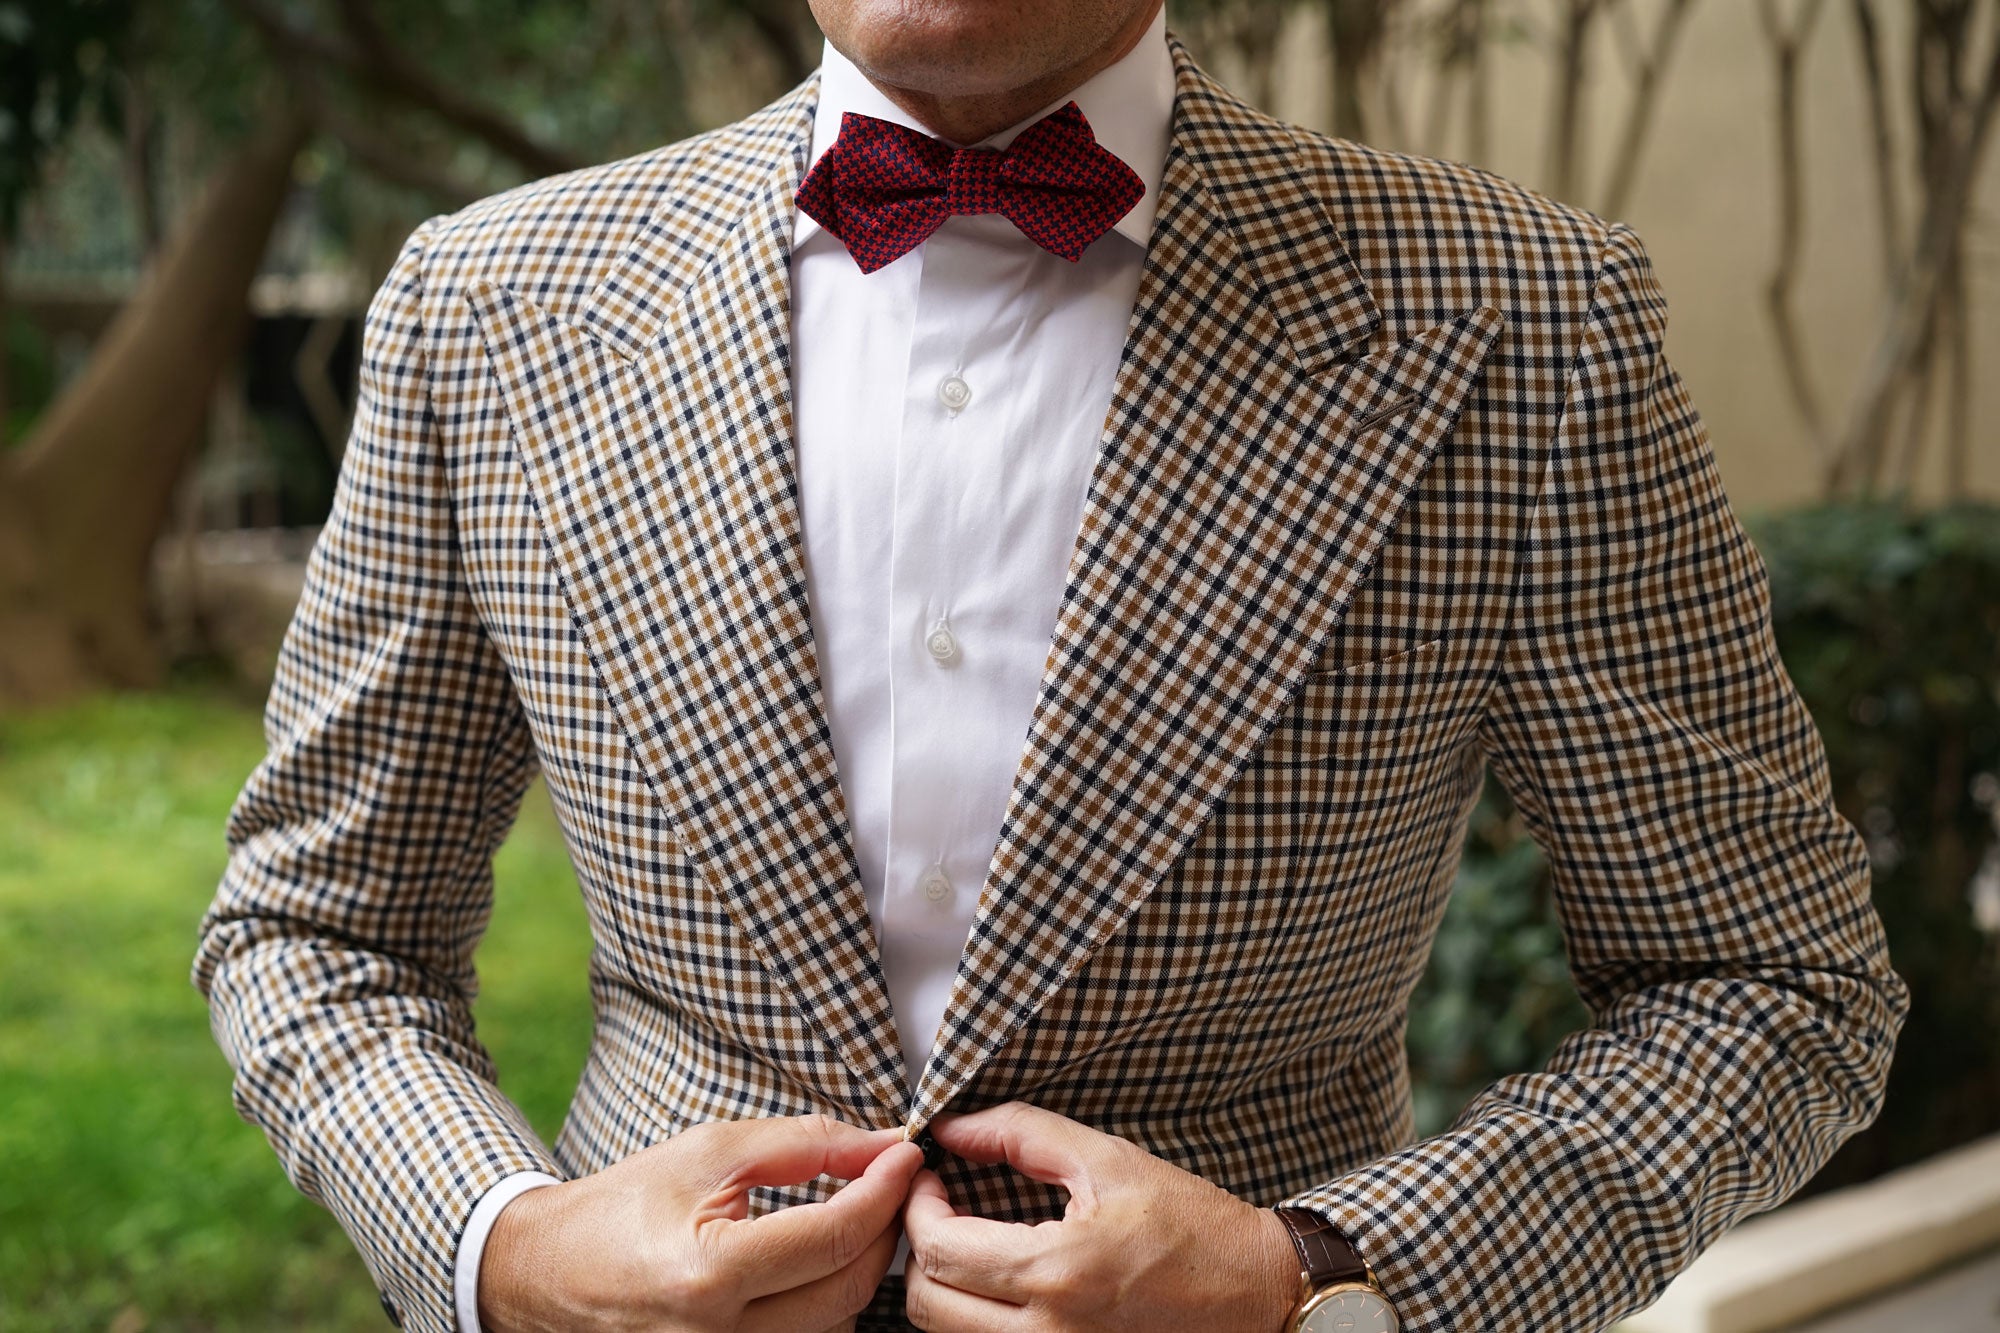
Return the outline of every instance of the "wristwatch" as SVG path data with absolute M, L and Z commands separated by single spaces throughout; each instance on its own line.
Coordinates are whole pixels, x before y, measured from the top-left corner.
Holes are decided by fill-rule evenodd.
M 1283 1206 L 1274 1210 L 1288 1229 L 1301 1261 L 1301 1302 L 1286 1328 L 1292 1333 L 1399 1333 L 1400 1323 L 1395 1310 L 1358 1253 L 1330 1222 L 1310 1210 Z

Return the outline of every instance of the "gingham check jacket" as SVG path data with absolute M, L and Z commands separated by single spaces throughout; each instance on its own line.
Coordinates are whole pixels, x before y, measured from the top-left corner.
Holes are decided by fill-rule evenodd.
M 1833 810 L 1822 743 L 1773 650 L 1764 566 L 1727 505 L 1702 427 L 1660 349 L 1666 311 L 1634 235 L 1468 168 L 1377 152 L 1277 123 L 1222 91 L 1171 39 L 1178 87 L 1159 210 L 1031 727 L 936 1052 L 910 1098 L 854 856 L 816 675 L 791 456 L 787 254 L 817 83 L 703 137 L 520 187 L 419 226 L 368 311 L 358 419 L 268 707 L 270 750 L 231 815 L 231 858 L 195 962 L 245 1115 L 264 1127 L 296 1185 L 339 1216 L 404 1326 L 448 1333 L 456 1240 L 481 1192 L 511 1171 L 591 1172 L 697 1121 L 810 1112 L 917 1130 L 936 1112 L 1024 1098 L 1128 1139 L 1255 1202 L 1323 1209 L 1363 1249 L 1412 1330 L 1595 1330 L 1643 1303 L 1724 1226 L 1787 1195 L 1876 1110 L 1906 994 L 1888 965 L 1861 839 Z M 1596 1019 L 1541 1070 L 1497 1083 L 1438 1137 L 1413 1142 L 1404 1025 L 1488 763 L 1549 855 L 1573 974 Z M 499 1092 L 471 1022 L 472 952 L 490 910 L 490 858 L 537 767 L 555 800 L 594 930 L 595 1042 L 552 1150 Z M 1003 1169 L 947 1164 L 959 1206 L 1015 1220 L 1057 1215 L 1061 1196 Z M 756 1192 L 754 1210 L 824 1196 L 823 1182 Z M 863 1325 L 901 1326 L 895 1279 Z

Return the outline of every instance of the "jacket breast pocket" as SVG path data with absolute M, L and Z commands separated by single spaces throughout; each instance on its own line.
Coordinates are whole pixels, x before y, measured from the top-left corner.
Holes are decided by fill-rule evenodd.
M 1289 707 L 1278 719 L 1266 741 L 1262 756 L 1265 763 L 1307 765 L 1384 755 L 1398 740 L 1440 709 L 1445 683 L 1445 639 L 1439 637 L 1368 660 L 1320 665 L 1309 671 Z

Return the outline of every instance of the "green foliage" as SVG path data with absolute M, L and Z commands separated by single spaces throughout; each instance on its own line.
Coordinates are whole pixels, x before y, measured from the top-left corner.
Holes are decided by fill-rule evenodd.
M 1440 927 L 1429 968 L 1412 999 L 1409 1033 L 1418 1128 L 1425 1135 L 1442 1130 L 1470 1098 L 1503 1074 L 1540 1066 L 1562 1036 L 1585 1025 L 1588 1017 L 1570 982 L 1552 903 L 1547 863 L 1520 820 L 1504 788 L 1490 778 L 1473 817 L 1450 903 Z
M 601 4 L 591 0 L 442 0 L 417 5 L 371 0 L 186 0 L 146 5 L 127 0 L 0 0 L 0 238 L 50 153 L 65 153 L 39 194 L 27 253 L 48 269 L 96 272 L 136 269 L 143 256 L 131 213 L 128 123 L 143 130 L 147 168 L 168 233 L 208 173 L 282 101 L 306 108 L 320 128 L 294 164 L 302 199 L 276 234 L 265 264 L 270 272 L 353 264 L 379 274 L 417 220 L 555 169 L 615 159 L 745 114 L 782 91 L 820 49 L 803 0 L 692 0 L 688 3 Z M 472 126 L 505 126 L 549 151 L 528 165 Z M 54 195 L 57 212 L 81 212 L 78 224 L 42 218 Z
M 139 5 L 126 46 L 126 72 L 166 119 L 186 122 L 206 132 L 200 136 L 226 144 L 255 132 L 263 110 L 258 96 L 272 76 L 271 59 L 252 31 L 234 14 L 229 0 L 176 0 L 171 4 Z
M 229 1102 L 229 1070 L 209 1034 L 203 1001 L 187 982 L 196 925 L 223 864 L 222 820 L 238 786 L 263 749 L 256 715 L 222 699 L 187 694 L 97 700 L 68 710 L 0 723 L 0 1107 L 0 1328 L 23 1331 L 107 1328 L 375 1330 L 383 1326 L 371 1283 L 332 1218 L 292 1190 L 260 1133 L 237 1119 Z M 562 839 L 538 797 L 499 859 L 496 923 L 479 955 L 485 987 L 477 1011 L 507 1088 L 546 1136 L 557 1129 L 588 1042 L 587 935 Z
M 1790 511 L 1750 524 L 1770 575 L 1774 631 L 1785 664 L 1825 738 L 1837 807 L 1869 840 L 1875 903 L 1885 923 L 1894 963 L 1913 989 L 1913 1011 L 1901 1040 L 1883 1116 L 1836 1157 L 1814 1188 L 1861 1180 L 2000 1127 L 2000 954 L 1974 919 L 1974 881 L 2000 897 L 2000 562 L 2000 509 L 1970 504 L 1912 517 L 1884 504 Z M 1422 1130 L 1440 1129 L 1471 1095 L 1501 1075 L 1535 1067 L 1584 1019 L 1563 968 L 1544 860 L 1491 780 L 1473 826 L 1432 967 L 1413 1001 L 1411 1044 Z
M 1772 577 L 1774 616 L 1780 650 L 1828 743 L 1837 805 L 1868 837 L 1877 907 L 1883 918 L 1895 964 L 1913 990 L 1912 1013 L 1901 1038 L 1882 1121 L 1843 1150 L 1819 1182 L 1823 1186 L 1861 1179 L 2000 1128 L 2000 942 L 1974 921 L 1974 884 L 2000 894 L 2000 508 L 1965 504 L 1921 516 L 1904 516 L 1887 504 L 1792 511 L 1760 525 L 1757 534 Z
M 117 81 L 113 76 L 133 14 L 133 0 L 62 0 L 33 4 L 10 0 L 0 4 L 0 239 L 14 234 L 23 200 L 36 184 L 45 158 L 85 112 L 95 107 L 114 123 L 118 118 Z

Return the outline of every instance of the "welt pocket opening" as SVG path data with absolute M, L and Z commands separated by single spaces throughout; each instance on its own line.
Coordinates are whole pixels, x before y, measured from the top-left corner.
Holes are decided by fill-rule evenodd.
M 1358 679 L 1399 668 L 1433 669 L 1441 660 L 1444 637 L 1440 636 L 1376 658 L 1329 667 L 1315 667 L 1306 672 L 1308 680 Z
M 1402 396 L 1381 407 L 1367 413 L 1356 422 L 1355 430 L 1359 432 L 1369 430 L 1390 420 L 1417 406 L 1421 399 L 1420 394 L 1412 393 Z

